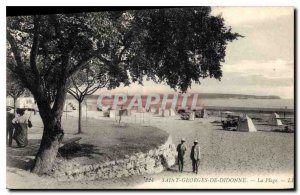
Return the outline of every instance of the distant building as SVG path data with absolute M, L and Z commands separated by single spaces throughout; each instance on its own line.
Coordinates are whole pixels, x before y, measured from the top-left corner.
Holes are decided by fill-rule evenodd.
M 37 109 L 37 106 L 33 97 L 21 97 L 16 100 L 16 108 L 26 108 Z M 14 107 L 14 103 L 13 98 L 9 97 L 7 97 L 6 100 L 6 105 L 10 107 Z

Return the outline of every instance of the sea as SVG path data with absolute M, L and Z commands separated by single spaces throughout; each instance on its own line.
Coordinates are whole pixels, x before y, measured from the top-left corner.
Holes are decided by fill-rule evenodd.
M 197 105 L 201 106 L 222 107 L 229 107 L 250 108 L 263 108 L 290 109 L 294 109 L 294 99 L 258 99 L 250 98 L 246 99 L 232 98 L 215 98 L 211 99 L 211 98 L 207 99 L 203 98 L 205 99 L 198 99 Z M 93 98 L 87 98 L 84 103 L 91 107 L 97 106 L 97 99 Z
M 203 99 L 199 100 L 203 106 L 225 107 L 234 107 L 253 108 L 281 108 L 294 109 L 294 99 L 251 99 L 253 98 L 246 99 L 228 98 L 224 99 L 220 98 L 215 98 L 217 99 Z

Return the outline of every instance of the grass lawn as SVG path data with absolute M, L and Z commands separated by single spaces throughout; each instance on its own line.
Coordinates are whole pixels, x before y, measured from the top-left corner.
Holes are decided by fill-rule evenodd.
M 81 149 L 76 151 L 70 151 L 67 153 L 61 153 L 62 156 L 70 160 L 74 160 L 81 164 L 92 164 L 96 162 L 101 162 L 125 158 L 125 156 L 140 152 L 145 152 L 155 148 L 163 144 L 168 139 L 168 133 L 155 127 L 141 127 L 140 125 L 130 124 L 120 126 L 115 122 L 106 120 L 88 119 L 86 122 L 85 117 L 82 121 L 82 128 L 83 134 L 77 135 L 77 118 L 69 116 L 66 119 L 65 115 L 62 119 L 62 125 L 65 132 L 64 140 L 75 137 L 81 137 L 80 143 L 81 145 Z M 32 161 L 39 147 L 40 140 L 42 135 L 43 125 L 39 115 L 32 115 L 31 119 L 34 126 L 28 131 L 29 145 L 25 148 L 15 148 L 16 144 L 13 142 L 13 148 L 7 148 L 7 166 L 18 167 L 16 168 L 27 169 Z

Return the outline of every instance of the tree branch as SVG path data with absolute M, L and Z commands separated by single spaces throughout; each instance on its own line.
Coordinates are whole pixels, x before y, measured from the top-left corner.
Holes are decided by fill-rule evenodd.
M 68 89 L 68 93 L 72 95 L 76 100 L 79 100 L 80 98 L 78 94 L 73 90 L 72 89 Z
M 104 88 L 107 84 L 109 80 L 105 80 L 107 81 L 105 83 L 101 85 L 102 84 L 99 84 L 95 87 L 92 89 L 86 92 L 88 93 L 85 94 L 89 95 L 92 95 L 95 91 L 101 88 Z
M 38 52 L 39 46 L 39 20 L 38 16 L 34 16 L 34 27 L 33 42 L 32 47 L 30 53 L 30 66 L 35 76 L 36 83 L 38 86 L 40 82 L 39 79 L 39 71 L 36 64 L 36 60 Z
M 44 77 L 47 78 L 48 78 L 49 74 L 50 74 L 52 69 L 61 62 L 61 57 L 57 57 L 59 58 L 56 58 L 46 70 L 44 74 Z
M 91 95 L 99 89 L 101 88 L 101 86 L 97 86 L 95 87 L 90 90 L 86 92 L 86 95 Z
M 17 69 L 13 68 L 12 64 L 9 63 L 9 69 L 10 69 L 17 74 L 22 81 L 23 81 L 27 88 L 32 89 L 33 89 L 32 85 L 31 85 L 26 76 L 25 66 L 23 62 L 22 63 L 21 55 L 18 48 L 17 44 L 14 38 L 7 29 L 7 39 L 9 42 L 11 46 L 11 49 L 14 55 L 14 58 L 17 64 Z
M 109 63 L 110 61 L 106 59 L 103 57 L 102 57 L 101 53 L 101 49 L 99 49 L 95 51 L 91 51 L 89 55 L 88 55 L 79 62 L 74 68 L 70 70 L 67 76 L 68 78 L 72 76 L 78 71 L 84 67 L 88 62 L 90 60 L 94 57 L 98 58 L 99 59 L 103 62 Z
M 68 72 L 67 77 L 68 78 L 70 78 L 72 76 L 78 71 L 84 67 L 93 56 L 94 55 L 88 55 L 88 56 L 84 58 L 72 69 Z
M 71 80 L 73 84 L 73 85 L 75 88 L 77 94 L 81 94 L 83 92 L 78 88 L 81 87 L 77 85 L 76 82 L 72 76 Z

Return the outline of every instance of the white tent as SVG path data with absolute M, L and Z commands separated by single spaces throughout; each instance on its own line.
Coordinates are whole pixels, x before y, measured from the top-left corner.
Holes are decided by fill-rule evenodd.
M 163 111 L 160 107 L 156 109 L 155 114 L 159 114 L 157 115 L 162 116 L 163 112 L 161 111 Z
M 279 115 L 277 113 L 273 113 L 273 115 L 272 113 L 269 120 L 269 124 L 275 126 L 282 126 L 283 125 L 281 120 L 280 119 Z
M 255 126 L 251 118 L 249 118 L 246 114 L 244 117 L 240 117 L 238 121 L 237 131 L 248 132 L 255 132 L 257 131 Z
M 116 118 L 117 114 L 117 111 L 115 110 L 109 110 L 109 117 L 112 118 Z
M 144 108 L 139 108 L 137 112 L 140 113 L 145 113 L 146 111 L 146 109 Z
M 157 109 L 153 107 L 150 107 L 150 111 L 151 113 L 155 113 Z
M 191 121 L 195 120 L 195 112 L 191 112 L 190 115 L 190 116 L 189 120 L 193 120 Z
M 103 117 L 109 117 L 109 115 L 110 111 L 99 111 L 100 116 Z
M 174 110 L 172 109 L 161 109 L 161 112 L 159 112 L 160 116 L 164 117 L 175 116 L 176 116 L 176 114 Z
M 35 103 L 35 101 L 33 97 L 19 97 L 16 101 L 16 108 L 33 108 L 37 107 Z M 13 102 L 13 98 L 9 97 L 7 97 L 6 100 L 6 105 L 12 107 L 14 106 Z
M 170 109 L 170 116 L 176 116 L 176 113 L 174 109 Z
M 207 118 L 208 116 L 207 110 L 204 108 L 203 107 L 202 114 L 202 118 Z
M 162 117 L 169 117 L 170 115 L 170 111 L 166 109 L 162 109 Z
M 195 117 L 198 118 L 207 118 L 207 110 L 203 108 L 204 109 L 196 110 L 195 113 Z

